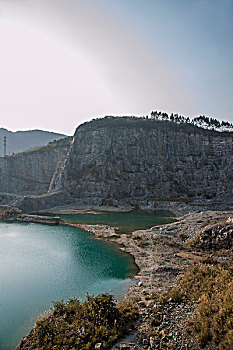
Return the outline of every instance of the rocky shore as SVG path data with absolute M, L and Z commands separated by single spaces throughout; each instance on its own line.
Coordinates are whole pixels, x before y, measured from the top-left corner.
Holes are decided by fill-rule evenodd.
M 232 260 L 232 251 L 228 250 L 232 247 L 233 227 L 233 212 L 218 212 L 208 211 L 189 214 L 180 218 L 176 223 L 154 227 L 148 230 L 135 231 L 130 235 L 118 235 L 112 227 L 101 225 L 76 225 L 93 234 L 99 239 L 107 240 L 118 244 L 122 250 L 132 255 L 140 271 L 134 278 L 139 282 L 130 288 L 125 298 L 135 302 L 139 305 L 139 312 L 140 316 L 134 331 L 125 339 L 114 346 L 113 350 L 120 349 L 189 349 L 196 350 L 200 348 L 194 336 L 187 333 L 186 327 L 195 315 L 195 306 L 185 302 L 179 303 L 171 301 L 163 310 L 161 316 L 163 320 L 156 328 L 151 326 L 152 311 L 156 306 L 154 296 L 168 291 L 176 285 L 189 266 L 203 259 L 213 255 L 220 261 Z M 156 330 L 159 336 L 153 336 Z M 216 227 L 220 233 L 216 234 Z M 224 231 L 225 235 L 220 232 Z
M 0 219 L 10 221 L 68 225 L 80 228 L 92 233 L 98 239 L 103 239 L 118 245 L 121 250 L 130 254 L 138 267 L 138 274 L 134 277 L 138 282 L 130 288 L 125 298 L 137 304 L 139 308 L 139 318 L 135 328 L 128 337 L 115 345 L 112 349 L 139 349 L 165 349 L 196 350 L 200 348 L 193 334 L 187 333 L 187 326 L 195 315 L 195 305 L 184 301 L 180 303 L 170 300 L 160 313 L 161 322 L 157 325 L 152 323 L 153 310 L 157 308 L 155 295 L 161 295 L 169 290 L 177 284 L 189 266 L 205 258 L 213 256 L 220 262 L 232 260 L 233 222 L 233 212 L 221 212 L 215 211 L 195 212 L 179 218 L 177 222 L 161 226 L 155 226 L 150 229 L 136 231 L 131 234 L 117 234 L 114 228 L 106 225 L 96 225 L 74 224 L 65 222 L 58 217 L 49 217 L 24 214 L 18 209 L 7 207 L 0 207 Z

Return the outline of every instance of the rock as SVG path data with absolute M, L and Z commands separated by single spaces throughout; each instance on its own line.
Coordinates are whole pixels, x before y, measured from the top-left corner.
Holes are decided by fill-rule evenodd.
M 152 347 L 152 350 L 155 344 L 155 338 L 154 337 L 150 337 L 149 341 L 151 349 Z
M 127 344 L 120 344 L 120 350 L 130 350 L 131 346 Z
M 229 217 L 226 221 L 226 224 L 233 224 L 233 217 Z
M 0 205 L 0 220 L 14 220 L 23 213 L 22 212 L 22 211 L 17 208 L 13 208 L 9 206 L 5 205 Z
M 210 224 L 203 230 L 202 230 L 200 234 L 196 236 L 196 238 L 193 243 L 197 246 L 201 247 L 203 249 L 216 249 L 214 250 L 223 249 L 228 249 L 232 247 L 233 239 L 233 224 L 231 224 L 229 218 L 226 221 L 217 223 L 218 224 Z
M 102 343 L 99 343 L 95 344 L 95 350 L 102 350 L 103 348 Z
M 47 193 L 54 173 L 59 174 L 59 170 L 63 164 L 70 145 L 71 137 L 62 139 L 46 146 L 13 155 L 14 156 L 0 157 L 0 192 L 12 193 L 26 195 Z

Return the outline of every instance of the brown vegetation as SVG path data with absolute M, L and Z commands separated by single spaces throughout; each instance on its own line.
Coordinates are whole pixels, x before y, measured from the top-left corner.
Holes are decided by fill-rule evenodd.
M 117 305 L 112 295 L 106 294 L 101 294 L 95 297 L 93 296 L 87 296 L 86 301 L 82 302 L 75 298 L 70 300 L 66 303 L 60 302 L 55 302 L 51 315 L 40 320 L 36 324 L 35 328 L 30 332 L 28 336 L 21 341 L 18 349 L 36 349 L 40 350 L 57 349 L 77 349 L 81 350 L 94 349 L 97 343 L 101 343 L 102 349 L 109 349 L 118 339 L 123 337 L 127 333 L 137 314 L 137 310 L 131 305 L 126 303 L 122 303 Z

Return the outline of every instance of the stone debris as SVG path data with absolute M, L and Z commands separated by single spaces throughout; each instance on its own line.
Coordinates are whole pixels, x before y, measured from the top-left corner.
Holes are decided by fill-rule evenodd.
M 199 246 L 203 249 L 216 249 L 214 250 L 223 249 L 228 249 L 232 247 L 233 237 L 233 224 L 229 222 L 229 218 L 227 222 L 223 222 L 213 225 L 208 225 L 200 234 L 196 239 L 194 243 L 198 246 Z

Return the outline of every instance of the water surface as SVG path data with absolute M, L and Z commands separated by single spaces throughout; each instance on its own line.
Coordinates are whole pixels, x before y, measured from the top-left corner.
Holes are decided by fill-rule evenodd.
M 67 300 L 73 297 L 85 298 L 86 294 L 95 294 L 107 292 L 113 294 L 118 298 L 122 297 L 133 283 L 130 278 L 136 271 L 131 257 L 123 253 L 114 246 L 106 242 L 97 240 L 90 234 L 79 229 L 71 227 L 35 224 L 11 223 L 0 222 L 0 350 L 11 350 L 15 348 L 20 339 L 28 333 L 41 313 L 53 306 L 51 301 Z M 137 229 L 145 229 L 160 224 L 164 224 L 172 221 L 170 213 L 162 211 L 143 211 L 137 210 L 130 212 L 114 212 L 91 214 L 59 215 L 62 219 L 72 222 L 91 224 L 104 224 L 119 227 L 119 233 L 129 233 Z
M 64 220 L 75 223 L 96 224 L 103 224 L 108 225 L 119 228 L 119 233 L 129 233 L 135 230 L 151 228 L 153 226 L 165 224 L 175 221 L 171 218 L 174 216 L 171 212 L 165 211 L 134 210 L 127 212 L 107 212 L 92 214 L 87 213 L 77 214 L 58 214 L 59 217 Z M 43 214 L 53 216 L 56 214 Z
M 103 292 L 109 292 L 118 297 L 127 290 L 132 283 L 128 276 L 134 272 L 135 267 L 130 257 L 106 242 L 95 240 L 93 236 L 77 228 L 58 226 L 35 224 L 18 224 L 0 223 L 0 350 L 11 350 L 15 348 L 20 339 L 29 332 L 39 315 L 52 306 L 52 301 L 67 300 L 72 297 L 78 297 L 85 298 L 86 294 L 97 294 Z

